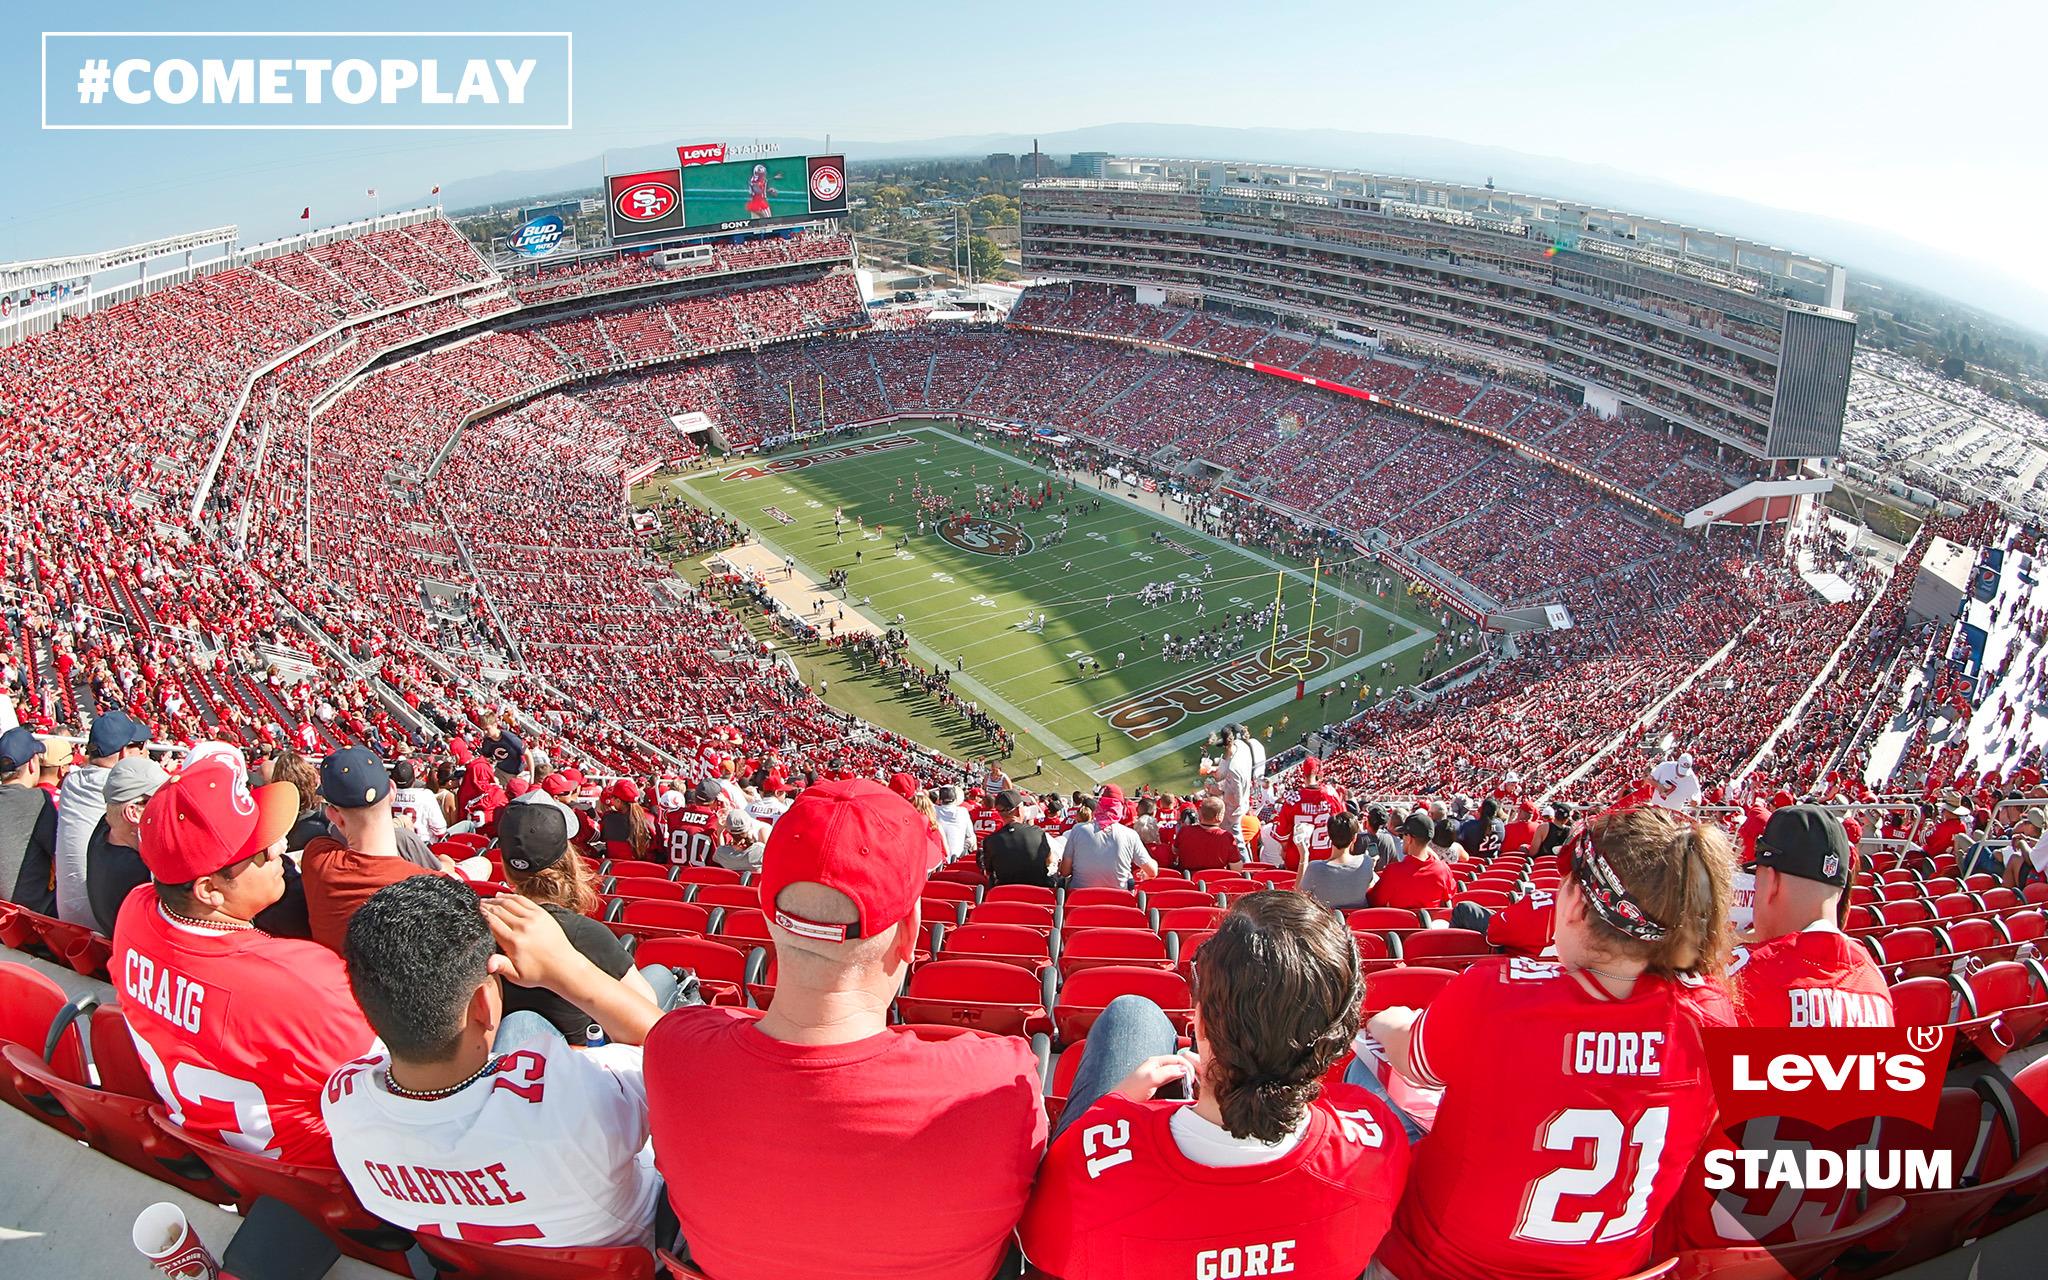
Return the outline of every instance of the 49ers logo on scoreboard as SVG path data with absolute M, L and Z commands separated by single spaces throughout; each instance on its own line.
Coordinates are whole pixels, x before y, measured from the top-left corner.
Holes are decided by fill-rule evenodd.
M 991 556 L 1013 556 L 1031 550 L 1034 544 L 1029 535 L 1015 525 L 978 516 L 956 516 L 940 525 L 940 535 L 946 542 L 972 553 Z
M 644 181 L 626 189 L 617 196 L 617 207 L 621 217 L 634 222 L 656 222 L 674 209 L 679 198 L 675 189 L 657 181 Z

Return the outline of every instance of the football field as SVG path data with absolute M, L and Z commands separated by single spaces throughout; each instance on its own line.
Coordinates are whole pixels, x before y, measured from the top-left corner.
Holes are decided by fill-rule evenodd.
M 735 465 L 677 480 L 687 498 L 733 517 L 815 583 L 844 570 L 848 582 L 812 619 L 859 611 L 881 627 L 901 624 L 920 665 L 954 670 L 953 689 L 993 714 L 1020 737 L 1009 771 L 1029 786 L 1078 785 L 1110 778 L 1187 789 L 1211 733 L 1227 721 L 1248 720 L 1276 752 L 1349 713 L 1359 691 L 1413 682 L 1435 625 L 1397 589 L 1384 598 L 1333 577 L 1216 541 L 1159 511 L 1154 495 L 1112 496 L 1059 479 L 1022 458 L 938 425 L 899 424 L 858 437 L 739 460 Z M 827 701 L 956 756 L 986 755 L 977 738 L 947 733 L 949 713 L 929 696 L 857 671 L 845 656 L 816 647 L 793 654 L 808 681 L 828 680 Z M 1048 482 L 1053 494 L 1039 508 L 988 518 L 977 485 L 1041 493 Z M 954 498 L 953 517 L 916 532 L 919 489 Z M 1198 657 L 1171 661 L 1161 653 L 1163 638 L 1211 632 Z M 1273 603 L 1277 593 L 1285 605 L 1281 638 L 1247 617 Z M 1146 604 L 1140 594 L 1167 584 L 1171 600 Z

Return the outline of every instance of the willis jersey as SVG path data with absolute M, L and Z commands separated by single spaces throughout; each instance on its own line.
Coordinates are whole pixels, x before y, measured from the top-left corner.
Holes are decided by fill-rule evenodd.
M 1303 857 L 1298 841 L 1306 835 L 1310 860 L 1319 860 L 1327 857 L 1330 846 L 1328 823 L 1330 817 L 1344 809 L 1344 803 L 1337 794 L 1316 784 L 1309 784 L 1288 792 L 1273 824 L 1275 836 L 1280 845 L 1285 867 L 1298 868 Z
M 1299 1280 L 1352 1280 L 1362 1272 L 1388 1228 L 1410 1158 L 1404 1130 L 1386 1103 L 1355 1086 L 1329 1085 L 1309 1108 L 1307 1129 L 1294 1147 L 1269 1162 L 1228 1168 L 1199 1164 L 1182 1153 L 1171 1132 L 1171 1117 L 1185 1103 L 1131 1100 L 1113 1092 L 1100 1100 L 1051 1144 L 1018 1233 L 1033 1265 L 1064 1280 L 1189 1280 L 1194 1277 L 1287 1276 Z
M 636 1244 L 649 1240 L 659 1182 L 653 1166 L 639 1046 L 616 1045 L 576 1050 L 551 1030 L 534 1034 L 498 1052 L 488 1074 L 452 1096 L 431 1100 L 407 1099 L 388 1090 L 388 1055 L 378 1052 L 335 1070 L 324 1092 L 324 1110 L 339 1167 L 371 1213 L 410 1230 L 479 1243 L 564 1247 Z
M 1406 1074 L 1419 1083 L 1444 1089 L 1433 1128 L 1418 1148 L 1406 1191 L 1380 1258 L 1399 1280 L 1557 1280 L 1633 1274 L 1651 1261 L 1652 1232 L 1677 1193 L 1716 1116 L 1700 1028 L 1730 1022 L 1727 999 L 1718 986 L 1643 976 L 1628 999 L 1617 999 L 1551 962 L 1505 957 L 1476 964 L 1443 988 L 1413 1025 Z

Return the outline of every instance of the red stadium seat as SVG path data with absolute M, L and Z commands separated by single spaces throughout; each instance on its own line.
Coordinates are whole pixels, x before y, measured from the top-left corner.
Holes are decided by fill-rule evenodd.
M 1080 930 L 1064 939 L 1055 961 L 1063 978 L 1085 969 L 1107 965 L 1125 966 L 1144 965 L 1171 968 L 1165 939 L 1148 929 L 1105 928 Z
M 635 952 L 634 959 L 637 965 L 658 965 L 673 969 L 688 969 L 695 972 L 705 1001 L 712 1004 L 738 1007 L 744 1004 L 743 993 L 747 970 L 747 954 L 732 946 L 707 939 L 683 937 L 666 937 L 644 941 Z
M 111 942 L 88 928 L 36 913 L 17 906 L 15 910 L 17 921 L 33 930 L 43 946 L 57 959 L 83 976 L 107 979 L 107 963 L 111 955 Z
M 1947 920 L 1936 928 L 1944 942 L 1944 950 L 1953 956 L 1963 956 L 1978 964 L 2009 958 L 2013 949 L 2004 931 L 1996 920 L 1982 917 Z
M 1070 911 L 1076 908 L 1090 906 L 1116 906 L 1136 908 L 1139 904 L 1136 892 L 1126 889 L 1101 887 L 1072 889 L 1066 891 L 1062 900 L 1065 907 Z
M 966 924 L 1008 924 L 1030 927 L 1050 936 L 1054 926 L 1054 907 L 1010 901 L 984 901 L 969 909 Z
M 1954 980 L 1961 1006 L 1961 1017 L 1955 1028 L 1993 1062 L 1997 1061 L 2014 1048 L 2031 1043 L 2048 1022 L 2048 980 L 2038 960 L 1996 962 Z
M 2000 882 L 1997 876 L 1984 873 L 1977 873 L 1963 877 L 1962 888 L 1967 891 L 1981 894 L 1986 891 L 2000 886 Z
M 185 1143 L 246 1204 L 263 1195 L 279 1200 L 315 1224 L 348 1255 L 406 1276 L 411 1273 L 403 1253 L 413 1242 L 412 1234 L 371 1215 L 361 1204 L 339 1169 L 291 1163 L 237 1150 L 214 1138 L 185 1130 L 173 1124 L 161 1106 L 149 1108 L 152 1121 L 170 1136 Z
M 2031 942 L 2041 947 L 2044 936 L 2048 936 L 2048 913 L 2031 909 L 2010 912 L 1999 917 L 1999 923 L 2009 940 L 2017 944 Z
M 1945 954 L 1944 939 L 1931 927 L 1907 926 L 1870 936 L 1868 943 L 1888 983 L 1895 986 L 1906 979 L 1918 977 L 1941 978 L 1952 968 L 1953 961 Z
M 1975 895 L 1962 892 L 1951 892 L 1932 899 L 1930 904 L 1937 918 L 1950 919 L 1975 914 L 1983 909 L 1982 904 Z
M 982 959 L 1014 965 L 1035 974 L 1050 967 L 1049 941 L 1046 935 L 1023 925 L 992 925 L 969 923 L 945 931 L 940 947 L 939 958 Z
M 946 1024 L 977 1029 L 1004 1035 L 1030 1035 L 1051 1032 L 1052 1024 L 1047 1005 L 1051 995 L 1050 974 L 1036 976 L 1014 965 L 996 961 L 938 958 L 912 972 L 905 992 L 897 1001 L 898 1011 L 905 1022 Z
M 1367 1016 L 1393 1007 L 1402 1006 L 1421 1009 L 1446 985 L 1458 977 L 1457 971 L 1451 969 L 1403 965 L 1366 974 L 1365 985 L 1366 989 L 1362 1009 Z
M 692 886 L 664 879 L 636 876 L 618 876 L 607 878 L 603 883 L 603 893 L 618 898 L 633 898 L 681 902 L 687 900 Z
M 2005 912 L 2020 906 L 2023 901 L 2019 893 L 2009 888 L 1995 887 L 1979 891 L 1977 895 L 1984 910 L 1992 912 Z
M 1162 934 L 1175 931 L 1206 930 L 1212 931 L 1218 928 L 1227 914 L 1227 909 L 1213 904 L 1213 899 L 1206 905 L 1175 905 L 1158 910 L 1157 931 Z
M 1174 971 L 1192 984 L 1194 962 L 1202 944 L 1215 934 L 1215 930 L 1211 928 L 1199 928 L 1187 930 L 1174 930 L 1165 932 L 1169 955 L 1175 957 Z
M 688 900 L 705 908 L 718 907 L 752 909 L 757 910 L 761 908 L 759 890 L 751 885 L 729 884 L 698 884 L 692 887 Z
M 1986 1177 L 2002 1177 L 2030 1154 L 2048 1150 L 2048 1058 L 2039 1058 L 2009 1077 L 1996 1071 L 1979 1076 L 1973 1083 L 1991 1111 L 1992 1123 L 1979 1168 Z M 1984 1228 L 1989 1233 L 2048 1208 L 2048 1184 L 2014 1204 L 1998 1206 Z
M 2011 1187 L 2000 1180 L 1978 1182 L 1976 1164 L 1985 1102 L 1973 1089 L 1951 1086 L 1942 1090 L 1937 1116 L 1932 1127 L 1910 1124 L 1889 1116 L 1879 1118 L 1876 1144 L 1880 1150 L 1948 1151 L 1956 1184 L 1953 1189 L 1901 1192 L 1907 1210 L 1891 1226 L 1873 1235 L 1872 1244 L 1887 1251 L 1886 1268 L 1903 1269 L 1949 1251 L 1974 1236 L 1976 1227 Z M 2043 1167 L 2048 1170 L 2048 1152 L 2042 1152 Z M 2021 1181 L 2032 1175 L 2032 1169 L 2022 1172 Z
M 1681 1252 L 1668 1280 L 1809 1280 L 1830 1274 L 1837 1260 L 1850 1253 L 1865 1254 L 1865 1244 L 1877 1233 L 1891 1228 L 1906 1213 L 1906 1201 L 1896 1196 L 1886 1196 L 1873 1201 L 1855 1220 L 1826 1234 L 1772 1246 L 1730 1246 Z M 1845 1274 L 1862 1274 L 1868 1267 L 1868 1262 Z
M 1150 930 L 1150 917 L 1137 906 L 1103 905 L 1083 905 L 1065 909 L 1061 917 L 1060 931 L 1064 939 L 1084 929 L 1110 928 Z
M 1143 896 L 1143 906 L 1149 910 L 1165 911 L 1180 908 L 1214 908 L 1217 903 L 1216 895 L 1199 889 L 1170 889 L 1161 891 L 1147 890 Z
M 1954 991 L 1944 978 L 1929 976 L 1922 976 L 1891 983 L 1890 990 L 1893 999 L 1895 1022 L 1901 1026 L 1943 1026 L 1950 1023 L 1955 1005 Z
M 85 1080 L 85 1059 L 81 1036 L 75 1023 L 67 1024 L 52 1046 L 50 1042 L 53 1027 L 70 1003 L 61 987 L 26 964 L 0 963 L 0 1043 L 19 1045 L 63 1080 Z M 48 1123 L 48 1113 L 24 1098 L 0 1076 L 0 1100 Z
M 1058 899 L 1055 890 L 1044 886 L 1011 884 L 988 887 L 980 900 L 984 903 L 1025 903 L 1050 908 L 1057 905 Z
M 921 896 L 932 899 L 971 904 L 977 900 L 977 892 L 974 886 L 948 881 L 929 880 L 921 891 Z
M 1469 961 L 1494 954 L 1484 935 L 1474 930 L 1448 928 L 1422 930 L 1408 934 L 1401 939 L 1401 956 L 1405 963 L 1426 964 L 1436 960 Z
M 969 906 L 966 902 L 920 897 L 919 902 L 919 916 L 922 923 L 938 922 L 950 928 L 963 923 Z
M 673 868 L 673 878 L 679 883 L 705 885 L 737 885 L 743 882 L 740 873 L 728 868 L 712 864 L 697 866 L 683 865 Z
M 1936 919 L 1934 908 L 1926 901 L 1916 896 L 1908 899 L 1886 901 L 1879 908 L 1879 914 L 1884 924 L 1893 926 L 1926 923 Z
M 1426 923 L 1417 911 L 1405 908 L 1385 907 L 1364 907 L 1344 912 L 1348 927 L 1355 932 L 1363 930 L 1404 934 L 1425 928 Z
M 1112 965 L 1082 970 L 1068 977 L 1059 991 L 1054 1017 L 1060 1042 L 1067 1045 L 1084 1038 L 1105 1007 L 1119 995 L 1134 994 L 1153 1000 L 1183 1035 L 1189 1033 L 1193 1010 L 1188 984 L 1176 973 L 1161 969 Z
M 421 1233 L 415 1237 L 420 1247 L 435 1263 L 437 1280 L 597 1280 L 651 1280 L 655 1273 L 655 1258 L 647 1249 L 635 1246 L 566 1248 L 544 1248 L 474 1243 Z
M 674 879 L 674 867 L 670 864 L 650 859 L 627 857 L 607 857 L 601 861 L 600 873 L 607 876 L 623 876 L 639 878 Z
M 660 937 L 703 936 L 709 927 L 709 909 L 693 903 L 635 899 L 625 899 L 614 903 L 616 912 L 606 923 L 616 935 L 635 935 L 645 941 Z
M 744 953 L 755 947 L 774 947 L 767 916 L 761 910 L 741 907 L 719 908 L 719 914 L 707 935 L 711 940 L 724 943 Z

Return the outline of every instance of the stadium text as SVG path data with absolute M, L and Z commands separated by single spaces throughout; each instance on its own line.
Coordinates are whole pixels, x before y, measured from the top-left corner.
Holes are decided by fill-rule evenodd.
M 1912 1190 L 1952 1189 L 1955 1185 L 1950 1150 L 1866 1149 L 1842 1152 L 1813 1147 L 1805 1150 L 1711 1150 L 1704 1155 L 1705 1185 L 1709 1190 L 1849 1189 Z

